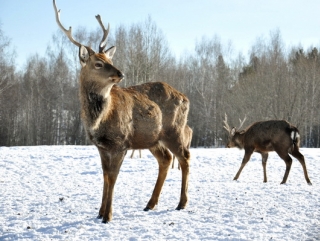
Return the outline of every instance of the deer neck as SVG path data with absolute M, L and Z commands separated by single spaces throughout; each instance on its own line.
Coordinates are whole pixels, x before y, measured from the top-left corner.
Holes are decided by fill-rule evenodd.
M 80 98 L 82 113 L 82 118 L 87 126 L 91 129 L 96 129 L 98 128 L 103 117 L 108 115 L 108 113 L 110 110 L 112 96 L 111 98 L 111 90 L 114 84 L 102 85 L 101 82 L 93 81 L 86 81 L 80 80 Z
M 235 139 L 234 141 L 237 148 L 242 149 L 244 148 L 244 133 L 238 133 L 235 135 Z

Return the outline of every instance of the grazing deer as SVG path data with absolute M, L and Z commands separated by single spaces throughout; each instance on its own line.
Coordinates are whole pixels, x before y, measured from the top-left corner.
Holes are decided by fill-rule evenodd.
M 236 174 L 234 180 L 238 179 L 242 170 L 249 160 L 253 152 L 261 153 L 264 176 L 264 182 L 267 182 L 266 166 L 269 151 L 274 151 L 286 162 L 286 170 L 281 184 L 286 183 L 290 170 L 292 164 L 292 160 L 289 154 L 298 159 L 302 166 L 305 178 L 308 184 L 311 185 L 308 175 L 305 162 L 304 157 L 299 151 L 300 139 L 299 131 L 296 127 L 284 120 L 275 120 L 255 122 L 244 130 L 239 131 L 243 124 L 246 118 L 242 122 L 240 119 L 240 126 L 237 128 L 230 128 L 227 122 L 227 115 L 225 115 L 224 128 L 228 131 L 229 135 L 227 146 L 228 148 L 235 147 L 246 150 L 240 168 Z
M 158 161 L 159 167 L 158 177 L 151 197 L 144 210 L 148 211 L 154 208 L 158 202 L 160 193 L 168 172 L 172 159 L 170 151 L 178 158 L 182 171 L 182 180 L 180 201 L 176 209 L 184 209 L 188 201 L 188 187 L 190 154 L 184 131 L 187 126 L 187 118 L 189 110 L 189 101 L 187 97 L 166 83 L 160 82 L 147 83 L 127 88 L 122 88 L 116 85 L 125 77 L 122 72 L 113 66 L 112 60 L 116 47 L 111 47 L 104 51 L 110 26 L 106 30 L 99 15 L 95 16 L 104 32 L 99 48 L 99 52 L 95 53 L 90 47 L 81 44 L 72 38 L 71 27 L 67 31 L 60 22 L 60 11 L 58 11 L 54 0 L 53 4 L 57 23 L 72 43 L 79 47 L 79 59 L 82 67 L 80 73 L 80 88 L 81 116 L 88 137 L 96 146 L 100 155 L 103 173 L 104 184 L 103 188 L 102 201 L 98 217 L 105 223 L 112 220 L 112 206 L 114 187 L 120 168 L 127 150 L 132 149 L 149 149 Z

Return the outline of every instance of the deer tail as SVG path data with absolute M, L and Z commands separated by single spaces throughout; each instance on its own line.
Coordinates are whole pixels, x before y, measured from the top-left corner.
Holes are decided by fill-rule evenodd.
M 291 137 L 294 147 L 299 147 L 300 143 L 300 136 L 297 128 L 293 128 L 291 132 Z

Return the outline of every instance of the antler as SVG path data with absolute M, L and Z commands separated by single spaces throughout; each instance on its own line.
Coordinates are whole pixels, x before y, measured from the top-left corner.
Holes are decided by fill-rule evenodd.
M 100 15 L 97 15 L 95 16 L 99 23 L 102 29 L 104 34 L 99 46 L 99 53 L 102 53 L 103 51 L 106 46 L 106 40 L 108 36 L 110 27 L 110 25 L 108 22 L 108 27 L 106 30 L 102 22 Z
M 240 130 L 240 129 L 246 120 L 246 114 L 243 120 L 239 119 L 240 124 L 238 128 L 236 129 Z
M 224 125 L 224 127 L 230 134 L 231 130 L 231 129 L 227 122 L 227 115 L 225 112 L 225 120 L 223 121 Z
M 223 121 L 224 125 L 224 127 L 230 134 L 231 130 L 231 129 L 227 122 L 227 115 L 225 112 L 225 120 Z M 240 124 L 239 127 L 235 128 L 238 130 L 240 130 L 240 129 L 243 125 L 246 120 L 246 115 L 243 120 L 239 119 Z
M 73 39 L 72 34 L 72 28 L 70 25 L 69 30 L 66 30 L 62 25 L 60 21 L 60 10 L 57 9 L 55 2 L 55 0 L 53 0 L 53 4 L 55 12 L 56 20 L 56 21 L 58 25 L 61 29 L 66 35 L 72 43 L 79 47 L 81 46 L 81 44 Z

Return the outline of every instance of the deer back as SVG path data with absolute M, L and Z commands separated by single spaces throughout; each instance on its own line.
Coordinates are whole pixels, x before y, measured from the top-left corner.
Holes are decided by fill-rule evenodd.
M 279 147 L 287 149 L 291 147 L 293 143 L 292 132 L 298 132 L 297 128 L 292 125 L 286 121 L 282 120 L 271 120 L 269 121 L 265 121 L 257 122 L 248 127 L 243 133 L 239 133 L 239 135 L 242 135 L 242 143 L 244 148 L 253 148 L 257 151 L 263 152 L 274 151 L 274 147 Z
M 163 82 L 153 82 L 140 85 L 129 87 L 129 89 L 140 93 L 146 96 L 150 100 L 159 106 L 163 117 L 162 123 L 164 131 L 176 131 L 177 127 L 183 129 L 187 122 L 187 117 L 189 110 L 189 101 L 186 96 L 169 85 Z

